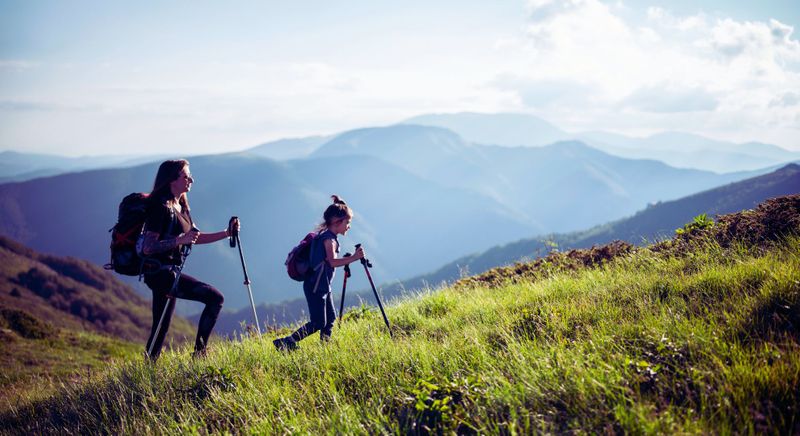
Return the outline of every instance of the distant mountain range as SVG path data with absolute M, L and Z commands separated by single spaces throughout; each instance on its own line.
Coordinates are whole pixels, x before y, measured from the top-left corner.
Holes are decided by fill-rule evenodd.
M 678 168 L 690 168 L 712 171 L 720 173 L 753 170 L 800 160 L 800 154 L 769 144 L 750 142 L 740 144 L 710 139 L 699 135 L 677 132 L 665 132 L 642 138 L 637 138 L 606 132 L 567 132 L 535 116 L 519 114 L 502 114 L 455 113 L 451 114 L 429 114 L 408 119 L 402 123 L 448 128 L 470 142 L 506 146 L 543 146 L 559 141 L 579 140 L 591 146 L 616 156 L 634 159 L 654 159 Z
M 150 303 L 107 271 L 87 261 L 73 258 L 41 254 L 8 238 L 0 236 L 0 309 L 6 312 L 23 311 L 33 318 L 60 328 L 76 331 L 88 331 L 131 341 L 145 342 L 150 331 L 152 315 Z M 186 320 L 178 317 L 172 323 L 172 337 L 194 337 L 194 329 Z
M 276 160 L 282 160 L 301 159 L 307 157 L 324 143 L 332 139 L 332 136 L 311 136 L 313 137 L 284 139 L 268 142 L 252 148 L 248 149 L 247 152 L 271 159 Z
M 384 298 L 392 298 L 404 293 L 456 280 L 464 274 L 478 274 L 492 268 L 542 256 L 554 249 L 565 250 L 575 248 L 585 248 L 619 239 L 636 244 L 643 244 L 674 235 L 674 231 L 700 214 L 705 213 L 711 217 L 752 208 L 769 198 L 800 193 L 800 165 L 790 164 L 774 172 L 742 181 L 730 184 L 672 201 L 652 205 L 630 217 L 582 231 L 565 234 L 543 235 L 492 248 L 483 252 L 459 258 L 431 273 L 393 283 L 384 283 L 380 288 Z M 289 324 L 300 320 L 307 308 L 303 297 L 279 303 L 258 306 L 259 319 L 274 324 Z M 239 329 L 240 320 L 249 318 L 249 309 L 244 309 L 237 313 L 224 313 L 218 321 L 217 330 L 222 334 L 229 334 Z M 358 305 L 360 301 L 375 305 L 371 291 L 357 291 L 348 284 L 347 305 Z M 334 286 L 337 308 L 341 297 L 341 277 L 338 277 Z M 354 269 L 354 276 L 364 274 L 360 266 Z
M 457 279 L 461 274 L 478 274 L 491 268 L 538 257 L 555 248 L 561 250 L 576 248 L 584 248 L 619 240 L 641 245 L 673 236 L 676 229 L 691 221 L 696 215 L 705 214 L 711 217 L 749 209 L 770 198 L 800 193 L 800 165 L 790 164 L 771 173 L 712 189 L 672 201 L 662 202 L 652 205 L 630 217 L 574 233 L 544 235 L 494 247 L 481 253 L 465 256 L 449 263 L 431 274 L 402 281 L 402 287 L 410 289 Z M 397 286 L 386 290 L 390 293 L 395 293 L 401 289 Z
M 742 179 L 759 173 L 721 175 L 695 170 L 676 169 L 656 161 L 623 159 L 592 148 L 578 141 L 561 142 L 542 147 L 516 147 L 482 146 L 466 141 L 448 129 L 411 125 L 399 125 L 380 128 L 359 129 L 342 134 L 320 147 L 311 157 L 367 155 L 377 157 L 444 186 L 466 189 L 483 194 L 495 200 L 539 232 L 561 232 L 577 230 L 633 213 L 650 202 L 673 199 L 736 180 Z
M 245 153 L 191 158 L 192 171 L 197 180 L 190 195 L 193 215 L 201 231 L 217 231 L 223 229 L 232 215 L 239 215 L 243 221 L 242 241 L 257 301 L 279 301 L 296 295 L 298 285 L 286 275 L 282 261 L 293 246 L 320 221 L 332 193 L 342 195 L 356 210 L 353 232 L 341 240 L 345 251 L 361 241 L 375 261 L 377 277 L 396 278 L 417 274 L 445 261 L 455 252 L 469 252 L 493 246 L 497 240 L 510 241 L 534 229 L 504 212 L 502 206 L 473 192 L 439 186 L 383 161 L 366 156 L 347 158 L 315 159 L 281 163 Z M 0 185 L 0 234 L 8 235 L 44 252 L 79 257 L 100 264 L 108 262 L 109 228 L 115 223 L 119 201 L 130 192 L 150 190 L 157 167 L 156 163 L 132 168 L 97 170 Z M 226 294 L 226 307 L 240 308 L 249 303 L 242 284 L 242 270 L 237 251 L 220 242 L 212 246 L 196 246 L 187 262 L 186 272 L 212 283 Z M 495 229 L 472 239 L 470 231 L 482 223 L 491 223 Z M 444 246 L 423 250 L 427 240 L 441 240 Z M 445 219 L 450 212 L 462 218 L 453 223 Z M 139 283 L 131 282 L 146 296 L 151 292 Z
M 757 142 L 737 143 L 716 140 L 684 132 L 663 132 L 645 137 L 632 137 L 604 131 L 568 132 L 537 116 L 509 113 L 462 113 L 428 114 L 409 118 L 399 124 L 439 127 L 452 131 L 471 143 L 512 147 L 538 147 L 564 141 L 579 141 L 617 157 L 657 160 L 678 168 L 698 169 L 723 173 L 756 170 L 800 160 L 800 152 L 790 151 L 774 145 Z M 54 155 L 3 151 L 0 155 L 0 183 L 24 180 L 82 170 L 128 166 L 161 160 L 170 156 L 86 156 L 77 158 Z M 253 154 L 275 160 L 304 159 L 339 135 L 279 139 L 255 146 L 245 151 Z
M 651 203 L 673 199 L 747 177 L 747 173 L 719 175 L 704 171 L 675 169 L 655 161 L 621 159 L 572 141 L 538 148 L 476 145 L 443 128 L 405 125 L 345 132 L 322 145 L 307 158 L 279 162 L 248 153 L 191 157 L 192 171 L 197 179 L 190 197 L 194 216 L 201 231 L 220 231 L 234 214 L 243 220 L 242 238 L 258 302 L 274 302 L 297 296 L 297 284 L 287 277 L 282 264 L 287 252 L 319 221 L 332 193 L 342 195 L 356 211 L 352 233 L 341 239 L 345 251 L 358 242 L 364 243 L 375 265 L 375 276 L 386 282 L 419 275 L 458 256 L 518 239 L 521 235 L 576 230 L 629 215 Z M 43 252 L 79 257 L 100 264 L 108 261 L 109 228 L 115 223 L 118 201 L 132 191 L 149 191 L 158 166 L 156 162 L 128 168 L 95 170 L 0 185 L 0 232 Z M 220 243 L 195 249 L 187 263 L 187 272 L 213 284 L 226 293 L 226 308 L 237 309 L 249 304 L 241 282 L 241 267 L 236 251 Z M 198 312 L 202 307 L 189 304 L 182 313 Z M 352 282 L 353 287 L 367 287 L 362 276 Z M 144 295 L 151 293 L 141 283 L 131 282 Z
M 507 113 L 491 114 L 460 112 L 462 113 L 428 114 L 418 116 L 405 120 L 402 124 L 433 126 L 449 129 L 469 141 L 481 144 L 508 146 L 542 146 L 561 141 L 576 139 L 567 132 L 540 118 L 531 115 Z
M 13 151 L 2 151 L 0 155 L 0 183 L 30 180 L 36 178 L 84 170 L 109 167 L 122 167 L 138 165 L 143 163 L 162 160 L 163 156 L 129 156 L 121 155 L 70 157 L 48 154 L 24 153 Z

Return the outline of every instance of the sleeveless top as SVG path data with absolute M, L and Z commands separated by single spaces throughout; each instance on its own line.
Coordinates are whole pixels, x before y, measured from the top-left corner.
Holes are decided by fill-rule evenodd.
M 151 231 L 159 234 L 158 240 L 172 239 L 183 233 L 189 232 L 193 226 L 192 218 L 189 211 L 185 208 L 180 212 L 167 205 L 166 201 L 159 201 L 157 200 L 152 202 L 148 210 L 147 216 L 144 227 L 144 231 Z M 150 256 L 165 265 L 176 265 L 181 263 L 180 247 L 174 249 L 166 252 L 156 253 Z

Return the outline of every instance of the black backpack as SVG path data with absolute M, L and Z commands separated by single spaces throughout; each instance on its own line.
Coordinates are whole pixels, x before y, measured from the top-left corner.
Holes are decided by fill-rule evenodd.
M 157 269 L 161 266 L 157 261 L 143 257 L 137 247 L 139 239 L 143 232 L 143 228 L 147 215 L 148 208 L 150 204 L 148 193 L 132 193 L 123 198 L 119 206 L 118 221 L 110 230 L 112 239 L 110 247 L 111 255 L 111 261 L 103 267 L 109 270 L 113 270 L 120 274 L 131 276 L 137 276 Z

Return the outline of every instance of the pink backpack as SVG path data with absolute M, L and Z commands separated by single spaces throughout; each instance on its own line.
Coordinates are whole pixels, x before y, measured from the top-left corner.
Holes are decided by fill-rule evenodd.
M 288 254 L 285 264 L 289 277 L 297 281 L 303 281 L 310 276 L 312 269 L 310 263 L 311 246 L 318 233 L 312 232 L 306 235 Z

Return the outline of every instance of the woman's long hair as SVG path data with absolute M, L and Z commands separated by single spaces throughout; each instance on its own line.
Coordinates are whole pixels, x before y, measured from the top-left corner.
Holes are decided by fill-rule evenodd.
M 163 162 L 159 167 L 150 196 L 152 201 L 171 203 L 174 198 L 170 188 L 170 184 L 179 178 L 181 173 L 185 167 L 190 164 L 187 160 L 182 159 L 178 160 L 168 160 Z M 178 200 L 183 210 L 190 210 L 187 193 L 183 192 Z
M 317 226 L 317 231 L 327 230 L 334 220 L 353 216 L 353 213 L 349 206 L 337 195 L 332 195 L 333 204 L 329 205 L 326 209 L 323 216 L 323 222 Z

